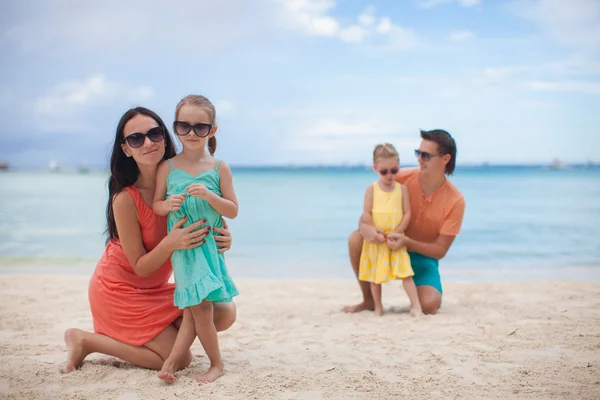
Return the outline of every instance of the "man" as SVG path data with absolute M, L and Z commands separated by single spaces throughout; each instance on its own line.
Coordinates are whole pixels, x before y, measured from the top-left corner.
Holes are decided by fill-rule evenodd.
M 405 245 L 409 252 L 419 299 L 424 313 L 435 314 L 441 305 L 442 295 L 442 288 L 439 270 L 439 260 L 445 256 L 460 229 L 464 215 L 465 203 L 463 195 L 445 176 L 454 173 L 456 157 L 456 144 L 451 135 L 443 130 L 421 131 L 422 140 L 419 149 L 415 151 L 420 167 L 403 169 L 396 175 L 396 181 L 406 186 L 409 192 L 412 216 L 404 236 L 395 238 L 389 247 L 394 250 Z M 360 222 L 359 230 L 352 232 L 349 239 L 349 254 L 354 273 L 358 276 L 363 239 L 372 242 L 376 242 L 378 231 L 372 226 Z M 358 281 L 364 298 L 360 304 L 343 307 L 343 312 L 356 312 L 375 309 L 369 282 Z

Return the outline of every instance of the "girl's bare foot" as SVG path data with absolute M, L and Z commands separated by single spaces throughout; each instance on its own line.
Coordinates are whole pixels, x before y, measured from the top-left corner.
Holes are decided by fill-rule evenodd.
M 79 367 L 84 359 L 89 353 L 85 348 L 84 343 L 84 338 L 85 332 L 78 329 L 71 328 L 66 330 L 64 334 L 64 338 L 68 351 L 67 361 L 61 371 L 64 374 L 73 372 Z
M 208 383 L 212 382 L 216 380 L 220 377 L 224 375 L 224 366 L 222 363 L 218 365 L 211 365 L 211 366 L 207 372 L 199 376 L 196 380 L 201 383 Z
M 177 365 L 169 359 L 167 359 L 164 363 L 161 369 L 157 374 L 158 378 L 170 384 L 174 382 L 176 379 L 175 372 L 177 369 Z
M 377 307 L 376 305 L 374 312 L 376 316 L 383 316 L 384 312 L 383 307 Z
M 419 317 L 423 315 L 422 310 L 419 306 L 418 308 L 411 308 L 410 311 L 411 316 L 415 317 Z

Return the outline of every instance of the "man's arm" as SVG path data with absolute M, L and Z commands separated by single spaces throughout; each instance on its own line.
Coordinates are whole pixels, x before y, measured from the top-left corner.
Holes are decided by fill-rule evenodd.
M 428 257 L 431 257 L 439 260 L 445 256 L 453 242 L 456 236 L 446 235 L 439 235 L 437 239 L 433 242 L 422 242 L 411 239 L 407 237 L 403 237 L 403 241 L 408 250 L 414 252 L 422 254 Z
M 452 208 L 450 212 L 445 219 L 438 236 L 434 242 L 422 242 L 406 237 L 400 237 L 399 241 L 400 246 L 407 246 L 408 251 L 413 251 L 439 260 L 445 256 L 453 242 L 461 227 L 464 214 L 465 206 L 464 199 L 460 199 Z

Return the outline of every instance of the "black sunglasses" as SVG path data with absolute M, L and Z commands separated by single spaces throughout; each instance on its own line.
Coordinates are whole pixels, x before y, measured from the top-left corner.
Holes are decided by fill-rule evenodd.
M 389 169 L 389 171 L 392 175 L 396 175 L 398 173 L 399 169 L 397 168 L 393 168 Z M 379 173 L 384 176 L 387 175 L 388 171 L 388 169 L 381 169 L 383 170 L 379 170 Z
M 415 155 L 417 159 L 420 157 L 425 161 L 429 161 L 432 158 L 441 156 L 441 154 L 439 154 L 435 155 L 427 152 L 421 151 L 419 149 L 415 149 Z
M 173 127 L 175 133 L 179 136 L 185 136 L 189 134 L 192 129 L 194 134 L 199 137 L 203 138 L 209 135 L 213 125 L 204 123 L 198 123 L 193 126 L 186 122 L 182 121 L 175 121 Z
M 145 134 L 137 132 L 127 136 L 122 141 L 122 143 L 128 142 L 129 146 L 133 148 L 137 148 L 141 147 L 144 143 L 147 136 L 152 142 L 156 143 L 163 141 L 165 137 L 165 129 L 160 126 L 149 129 Z

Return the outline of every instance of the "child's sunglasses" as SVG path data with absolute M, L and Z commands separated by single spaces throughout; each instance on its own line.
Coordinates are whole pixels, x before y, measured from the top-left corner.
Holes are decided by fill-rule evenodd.
M 194 134 L 199 137 L 203 138 L 209 135 L 213 125 L 204 123 L 199 123 L 192 126 L 188 123 L 183 121 L 175 121 L 173 125 L 174 131 L 178 136 L 185 136 L 189 134 L 192 129 Z
M 127 136 L 122 140 L 122 144 L 123 143 L 127 142 L 129 146 L 133 148 L 137 148 L 141 147 L 144 143 L 147 136 L 152 142 L 156 143 L 163 141 L 165 137 L 165 129 L 160 126 L 149 129 L 145 134 L 137 132 Z
M 387 175 L 388 171 L 393 175 L 396 175 L 398 173 L 399 169 L 397 168 L 393 168 L 389 169 L 385 169 L 379 170 L 379 173 L 384 176 Z

